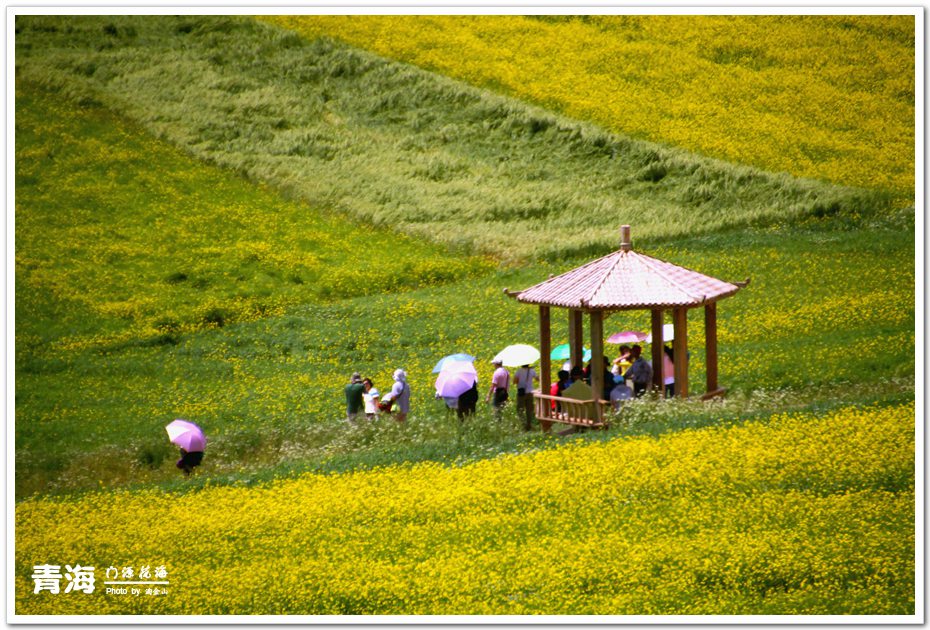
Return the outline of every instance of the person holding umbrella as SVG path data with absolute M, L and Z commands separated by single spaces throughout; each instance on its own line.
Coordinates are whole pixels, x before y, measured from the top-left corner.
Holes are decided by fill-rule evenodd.
M 199 466 L 203 459 L 206 442 L 206 438 L 201 428 L 195 424 L 181 419 L 176 419 L 165 427 L 170 441 L 180 447 L 181 458 L 176 462 L 176 467 L 183 471 L 186 476 L 190 475 L 194 467 Z
M 476 379 L 471 388 L 458 397 L 457 414 L 460 421 L 464 421 L 464 418 L 475 413 L 477 404 L 479 397 L 478 383 Z

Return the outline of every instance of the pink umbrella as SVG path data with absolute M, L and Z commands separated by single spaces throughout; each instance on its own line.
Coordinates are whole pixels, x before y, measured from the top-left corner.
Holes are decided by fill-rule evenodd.
M 437 394 L 441 397 L 457 397 L 471 389 L 477 380 L 476 375 L 465 372 L 441 372 L 437 378 L 435 386 Z
M 464 360 L 451 360 L 444 363 L 440 372 L 441 373 L 469 373 L 477 377 L 477 372 L 472 361 Z
M 435 385 L 437 394 L 442 397 L 457 397 L 472 388 L 473 384 L 477 381 L 477 372 L 473 364 L 469 361 L 447 361 L 438 376 Z
M 182 419 L 176 419 L 165 427 L 170 441 L 186 451 L 190 452 L 205 451 L 206 438 L 201 428 L 195 424 Z
M 648 334 L 644 332 L 632 331 L 623 331 L 621 332 L 615 333 L 608 338 L 606 342 L 613 344 L 618 344 L 637 343 L 646 340 Z

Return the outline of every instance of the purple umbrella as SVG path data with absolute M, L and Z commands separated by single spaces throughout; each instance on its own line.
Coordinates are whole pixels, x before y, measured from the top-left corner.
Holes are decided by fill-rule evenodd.
M 433 373 L 438 373 L 446 369 L 446 364 L 454 362 L 466 362 L 470 363 L 474 362 L 475 358 L 474 356 L 463 353 L 459 353 L 457 354 L 449 355 L 441 359 L 432 370 Z
M 182 419 L 176 419 L 165 427 L 170 441 L 186 451 L 190 452 L 205 451 L 206 438 L 201 428 L 195 424 Z
M 435 384 L 437 395 L 450 398 L 457 397 L 471 389 L 477 380 L 476 372 L 472 371 L 467 371 L 451 372 L 443 371 L 438 376 Z

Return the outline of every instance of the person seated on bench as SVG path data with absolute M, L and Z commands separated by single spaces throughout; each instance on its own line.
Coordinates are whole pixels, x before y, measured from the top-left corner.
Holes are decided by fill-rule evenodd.
M 550 386 L 550 395 L 562 397 L 562 392 L 569 386 L 569 372 L 565 370 L 559 370 L 557 376 L 558 380 Z M 551 409 L 556 412 L 561 412 L 561 405 L 556 402 L 558 401 L 551 401 Z

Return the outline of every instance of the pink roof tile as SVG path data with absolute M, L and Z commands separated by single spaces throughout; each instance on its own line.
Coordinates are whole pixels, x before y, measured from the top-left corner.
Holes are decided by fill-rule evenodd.
M 622 249 L 521 291 L 515 296 L 521 302 L 581 309 L 595 309 L 616 310 L 658 307 L 695 306 L 730 296 L 739 290 L 739 286 L 710 277 L 692 270 L 631 251 Z

